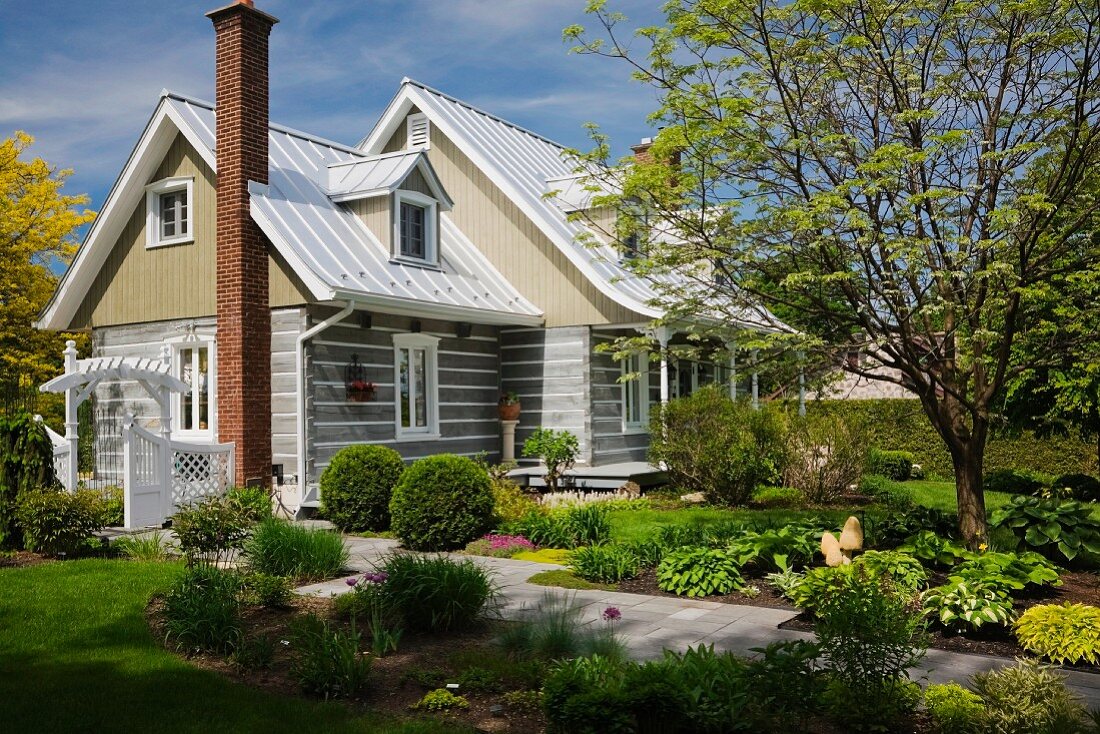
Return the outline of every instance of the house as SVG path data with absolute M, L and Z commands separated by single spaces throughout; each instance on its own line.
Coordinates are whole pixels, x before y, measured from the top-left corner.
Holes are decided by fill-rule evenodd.
M 620 364 L 598 348 L 623 334 L 637 334 L 662 314 L 651 306 L 652 287 L 623 270 L 616 247 L 578 243 L 584 225 L 569 220 L 577 176 L 561 145 L 413 80 L 405 79 L 381 117 L 358 145 L 343 144 L 268 122 L 268 38 L 276 19 L 241 0 L 209 13 L 216 32 L 216 105 L 165 91 L 82 246 L 37 325 L 43 329 L 91 331 L 94 355 L 155 358 L 166 352 L 174 375 L 190 387 L 173 398 L 173 436 L 235 445 L 235 483 L 283 484 L 303 507 L 317 504 L 317 480 L 336 450 L 353 443 L 392 445 L 407 461 L 437 453 L 500 457 L 503 431 L 496 407 L 501 391 L 515 391 L 523 402 L 515 441 L 541 426 L 570 430 L 580 438 L 582 465 L 605 466 L 645 460 L 649 406 L 707 382 L 732 380 L 731 359 L 718 349 L 714 364 L 635 357 Z M 149 424 L 157 417 L 143 391 L 121 381 L 95 387 L 99 434 L 115 436 L 124 413 Z M 668 329 L 652 331 L 655 351 L 678 337 Z M 621 375 L 637 372 L 640 379 L 620 382 Z

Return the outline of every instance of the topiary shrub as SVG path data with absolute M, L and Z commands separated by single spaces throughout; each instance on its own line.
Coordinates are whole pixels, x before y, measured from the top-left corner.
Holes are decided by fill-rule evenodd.
M 1048 484 L 1043 477 L 1031 471 L 1016 469 L 1000 469 L 986 473 L 983 479 L 983 490 L 987 492 L 998 492 L 1014 494 L 1034 495 Z
M 905 481 L 911 478 L 914 461 L 913 454 L 903 451 L 886 451 L 872 448 L 868 453 L 865 469 L 867 473 L 884 476 L 894 481 Z
M 406 469 L 394 491 L 390 504 L 393 530 L 408 548 L 419 550 L 450 550 L 460 548 L 489 531 L 493 524 L 494 497 L 487 471 L 471 459 L 443 454 L 418 460 Z
M 1100 501 L 1100 479 L 1088 474 L 1078 473 L 1068 473 L 1055 478 L 1051 485 L 1052 489 L 1069 489 L 1073 499 L 1081 501 L 1094 502 Z
M 99 493 L 91 490 L 79 490 L 71 494 L 57 488 L 23 492 L 19 497 L 14 516 L 22 530 L 24 547 L 28 550 L 49 555 L 75 554 L 89 537 L 103 527 L 104 503 Z
M 702 492 L 710 503 L 728 505 L 742 505 L 748 502 L 758 485 L 778 485 L 785 465 L 787 425 L 783 414 L 769 405 L 755 411 L 748 403 L 731 401 L 727 391 L 718 386 L 706 386 L 685 397 L 675 399 L 654 411 L 651 422 L 649 458 L 652 463 L 666 465 L 670 483 L 686 492 Z
M 387 530 L 390 526 L 390 503 L 394 489 L 406 468 L 400 454 L 388 447 L 372 445 L 354 445 L 343 448 L 335 454 L 320 477 L 321 510 L 341 531 Z

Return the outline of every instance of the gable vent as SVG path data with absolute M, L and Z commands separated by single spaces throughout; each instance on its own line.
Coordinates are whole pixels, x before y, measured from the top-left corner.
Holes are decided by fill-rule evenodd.
M 409 115 L 407 119 L 407 149 L 427 148 L 430 140 L 430 128 L 429 121 L 426 115 L 422 113 Z

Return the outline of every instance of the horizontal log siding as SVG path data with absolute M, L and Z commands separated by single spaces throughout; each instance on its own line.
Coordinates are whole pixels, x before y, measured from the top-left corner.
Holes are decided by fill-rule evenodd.
M 390 446 L 408 460 L 444 453 L 472 456 L 485 452 L 492 461 L 500 458 L 500 428 L 497 412 L 500 385 L 498 337 L 496 327 L 475 325 L 469 338 L 457 338 L 454 323 L 421 319 L 421 332 L 440 337 L 438 352 L 440 439 L 395 442 L 394 334 L 411 332 L 412 319 L 374 313 L 371 329 L 362 328 L 356 315 L 316 336 L 308 345 L 309 482 L 315 483 L 338 449 L 360 442 Z M 365 369 L 365 379 L 376 384 L 374 402 L 347 402 L 343 375 L 354 353 Z M 331 314 L 331 310 L 315 309 L 310 313 L 315 323 Z
M 282 464 L 284 476 L 296 475 L 298 454 L 297 447 L 298 409 L 296 377 L 296 348 L 297 338 L 304 329 L 305 308 L 272 310 L 271 398 L 272 430 L 272 464 Z
M 594 461 L 597 465 L 646 460 L 649 444 L 649 434 L 645 432 L 625 432 L 623 426 L 623 388 L 619 380 L 622 373 L 621 363 L 613 358 L 611 353 L 597 350 L 602 345 L 610 345 L 616 336 L 631 335 L 631 333 L 602 330 L 592 334 L 591 377 L 593 448 Z M 649 378 L 650 410 L 660 402 L 660 375 L 659 364 L 651 362 Z
M 577 435 L 580 445 L 579 462 L 592 464 L 591 417 L 588 380 L 590 344 L 589 327 L 562 327 L 546 329 L 518 329 L 505 327 L 501 331 L 501 381 L 503 391 L 514 391 L 519 395 L 522 408 L 516 435 L 517 456 L 521 454 L 522 444 L 537 427 L 544 427 L 570 431 Z

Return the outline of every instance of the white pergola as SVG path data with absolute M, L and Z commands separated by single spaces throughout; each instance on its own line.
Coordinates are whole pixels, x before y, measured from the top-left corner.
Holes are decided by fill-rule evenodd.
M 79 405 L 89 398 L 98 385 L 105 381 L 132 380 L 141 385 L 157 403 L 160 416 L 160 430 L 162 438 L 169 439 L 172 431 L 171 396 L 173 392 L 182 393 L 191 389 L 186 383 L 171 374 L 170 350 L 166 344 L 162 349 L 160 357 L 155 359 L 131 357 L 101 357 L 77 359 L 76 342 L 69 340 L 64 351 L 65 373 L 41 385 L 39 389 L 43 392 L 64 393 L 66 401 L 64 439 L 68 446 L 68 459 L 64 477 L 59 477 L 67 490 L 74 491 L 78 482 L 78 422 L 77 413 Z

